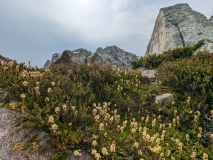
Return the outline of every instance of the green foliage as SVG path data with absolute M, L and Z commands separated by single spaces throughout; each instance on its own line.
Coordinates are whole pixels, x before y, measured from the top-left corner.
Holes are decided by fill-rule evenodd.
M 208 154 L 209 159 L 213 159 L 212 142 L 211 137 L 205 138 L 204 135 L 209 132 L 213 133 L 213 112 L 209 106 L 212 102 L 210 96 L 212 76 L 211 68 L 212 64 L 211 54 L 207 55 L 199 55 L 193 58 L 181 59 L 172 63 L 164 63 L 160 62 L 157 56 L 153 62 L 157 66 L 162 63 L 158 70 L 158 81 L 163 83 L 149 85 L 149 81 L 146 77 L 142 77 L 140 72 L 136 70 L 115 68 L 115 66 L 102 66 L 98 64 L 94 64 L 86 65 L 77 63 L 67 64 L 59 64 L 51 67 L 50 71 L 34 70 L 26 67 L 21 63 L 18 68 L 13 64 L 0 65 L 0 77 L 4 80 L 0 82 L 0 87 L 5 89 L 8 94 L 5 100 L 10 103 L 13 100 L 18 101 L 17 106 L 10 108 L 22 112 L 22 116 L 16 119 L 16 126 L 20 126 L 23 128 L 32 128 L 38 131 L 45 131 L 47 138 L 47 142 L 51 147 L 53 154 L 50 160 L 67 159 L 72 150 L 77 160 L 80 156 L 79 150 L 84 149 L 89 152 L 91 157 L 95 159 L 100 155 L 102 159 L 126 159 L 130 158 L 137 159 L 170 159 L 174 157 L 177 159 L 190 159 L 193 151 L 196 151 L 196 158 L 202 159 L 204 152 Z M 163 104 L 154 104 L 154 97 L 158 94 L 165 92 L 165 90 L 174 92 L 176 100 L 174 104 L 167 103 Z M 29 147 L 34 142 L 39 143 L 38 138 L 34 137 L 26 146 L 35 150 L 35 146 Z M 200 88 L 200 84 L 205 84 L 204 88 L 205 92 Z M 45 147 L 39 145 L 39 152 Z M 188 94 L 192 97 L 187 101 Z M 186 134 L 190 136 L 186 141 Z M 153 58 L 150 58 L 147 67 Z M 197 133 L 201 134 L 200 139 Z M 182 75 L 184 72 L 186 79 Z M 211 120 L 206 120 L 205 116 Z M 201 132 L 199 127 L 203 127 Z M 195 64 L 200 65 L 197 68 Z M 194 120 L 197 115 L 197 121 Z
M 172 87 L 173 89 L 177 89 L 187 93 L 189 93 L 189 95 L 197 96 L 198 98 L 200 95 L 207 104 L 212 104 L 213 94 L 212 89 L 213 91 L 213 83 L 212 85 L 213 77 L 213 62 L 212 60 L 213 54 L 204 53 L 200 53 L 195 56 L 188 58 L 183 59 L 173 62 L 165 62 L 160 66 L 159 67 L 157 73 L 157 77 L 164 85 Z
M 204 40 L 202 40 L 200 41 L 194 45 L 193 46 L 189 46 L 180 48 L 171 49 L 162 53 L 163 54 L 151 54 L 147 56 L 143 57 L 138 60 L 137 60 L 132 63 L 134 68 L 138 68 L 142 67 L 151 69 L 156 68 L 162 63 L 164 62 L 171 61 L 175 61 L 176 59 L 180 59 L 188 57 L 191 57 L 194 51 L 200 47 L 204 44 Z

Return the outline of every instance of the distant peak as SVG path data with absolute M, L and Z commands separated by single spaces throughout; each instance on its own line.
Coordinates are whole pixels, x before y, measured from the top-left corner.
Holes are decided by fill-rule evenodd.
M 78 48 L 80 49 L 76 49 L 71 52 L 80 52 L 80 51 L 85 49 L 82 48 Z
M 108 49 L 106 48 L 111 49 L 120 49 L 120 48 L 114 45 L 112 46 L 108 46 L 104 49 Z
M 159 10 L 165 10 L 178 9 L 187 9 L 192 10 L 192 8 L 188 5 L 190 4 L 184 3 L 179 3 L 181 4 L 177 4 L 172 6 L 162 8 Z

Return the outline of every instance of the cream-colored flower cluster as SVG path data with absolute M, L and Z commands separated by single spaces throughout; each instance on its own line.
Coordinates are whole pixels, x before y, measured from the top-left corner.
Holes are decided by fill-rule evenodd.
M 135 134 L 138 129 L 138 121 L 137 123 L 134 117 L 132 121 L 130 124 L 130 132 L 134 134 L 134 132 Z
M 197 127 L 198 123 L 200 115 L 201 115 L 199 111 L 196 111 L 194 117 L 194 131 Z
M 51 130 L 52 128 L 53 132 L 56 132 L 57 128 L 58 130 L 58 125 L 54 124 L 51 126 Z
M 49 116 L 48 123 L 54 123 L 54 118 L 51 114 L 51 116 Z
M 23 100 L 24 98 L 25 100 L 26 96 L 25 94 L 21 94 L 20 96 Z
M 43 77 L 43 74 L 39 71 L 32 71 L 28 72 L 27 70 L 23 70 L 20 75 L 22 78 L 26 78 L 27 79 L 31 77 L 34 78 L 39 78 Z
M 10 67 L 12 67 L 14 65 L 14 61 L 10 61 L 6 64 Z
M 59 114 L 60 110 L 60 108 L 58 107 L 55 108 L 55 113 L 58 114 Z
M 27 87 L 28 83 L 29 82 L 25 81 L 21 84 L 23 84 L 23 86 Z
M 35 87 L 34 86 L 35 93 L 36 95 L 40 95 L 40 93 L 39 89 L 40 89 L 38 85 Z
M 74 154 L 75 157 L 81 157 L 82 155 L 80 151 L 81 150 L 75 150 L 73 154 Z

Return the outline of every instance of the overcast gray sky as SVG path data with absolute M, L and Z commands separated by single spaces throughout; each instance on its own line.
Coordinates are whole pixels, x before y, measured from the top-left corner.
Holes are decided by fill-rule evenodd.
M 23 60 L 24 62 L 31 61 L 32 66 L 44 67 L 43 66 L 47 59 L 51 59 L 53 53 L 61 53 L 65 50 L 74 50 L 80 48 L 84 48 L 94 53 L 98 47 L 106 48 L 104 47 L 115 45 L 124 50 L 135 54 L 139 56 L 143 56 L 145 52 L 153 30 L 154 24 L 160 8 L 182 3 L 188 3 L 192 9 L 204 14 L 209 19 L 213 13 L 213 0 L 207 0 L 203 1 L 199 0 L 146 0 L 0 0 L 0 54 L 6 57 L 17 60 L 20 64 Z

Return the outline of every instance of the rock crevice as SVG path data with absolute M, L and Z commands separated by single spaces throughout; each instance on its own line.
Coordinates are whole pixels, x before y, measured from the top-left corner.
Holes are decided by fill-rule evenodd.
M 147 50 L 145 55 L 154 54 L 154 53 L 159 54 L 163 53 L 163 52 L 177 47 L 190 46 L 197 43 L 199 40 L 208 39 L 212 41 L 213 41 L 213 18 L 212 16 L 209 20 L 202 14 L 196 11 L 192 10 L 190 6 L 189 5 L 184 3 L 185 4 L 178 4 L 173 6 L 167 7 L 160 9 L 160 11 L 156 20 L 154 29 L 151 38 L 147 47 Z
M 181 33 L 180 28 L 177 23 L 176 25 L 175 23 L 175 25 L 177 28 L 180 34 L 180 37 L 182 41 L 182 45 L 185 47 L 186 46 L 184 38 L 182 32 Z

